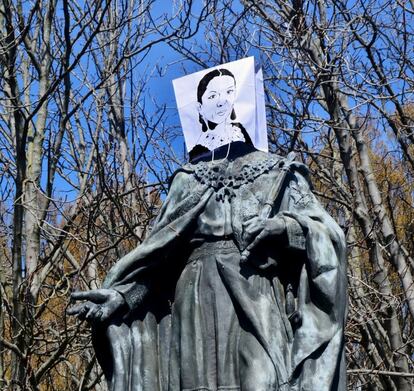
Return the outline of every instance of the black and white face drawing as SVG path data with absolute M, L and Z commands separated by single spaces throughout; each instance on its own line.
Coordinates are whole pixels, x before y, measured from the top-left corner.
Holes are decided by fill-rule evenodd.
M 201 80 L 198 86 L 197 93 L 197 98 L 199 105 L 199 113 L 201 118 L 206 122 L 211 122 L 216 124 L 220 124 L 231 119 L 235 120 L 234 103 L 236 96 L 236 84 L 235 79 L 232 73 L 224 68 L 207 73 Z
M 218 147 L 239 141 L 252 145 L 251 139 L 248 133 L 242 124 L 236 121 L 236 115 L 234 107 L 236 96 L 236 80 L 233 74 L 227 68 L 220 68 L 209 72 L 204 75 L 200 81 L 197 88 L 197 97 L 199 117 L 199 121 L 201 125 L 200 133 L 195 146 L 189 152 L 191 159 L 205 152 L 213 150 Z
M 255 72 L 254 57 L 250 57 L 232 62 L 182 77 L 173 81 L 178 109 L 188 152 L 191 160 L 198 155 L 215 149 L 221 146 L 240 141 L 253 145 L 260 150 L 267 151 L 267 133 L 262 74 Z

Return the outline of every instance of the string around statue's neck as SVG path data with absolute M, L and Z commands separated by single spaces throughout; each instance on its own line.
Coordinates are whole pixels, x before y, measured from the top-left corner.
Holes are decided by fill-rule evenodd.
M 215 149 L 212 150 L 212 158 L 211 163 L 214 164 L 218 164 L 223 162 L 228 158 L 230 150 L 231 142 L 230 143 L 229 141 L 226 155 L 222 160 L 218 160 L 217 162 L 214 162 L 214 153 Z M 224 128 L 227 133 L 227 131 L 228 127 L 226 123 Z M 227 139 L 229 140 L 229 138 Z

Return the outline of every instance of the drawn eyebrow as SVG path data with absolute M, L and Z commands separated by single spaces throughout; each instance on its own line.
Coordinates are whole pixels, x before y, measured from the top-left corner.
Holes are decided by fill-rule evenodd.
M 208 94 L 213 93 L 217 93 L 217 91 L 215 90 L 210 90 L 209 89 Z

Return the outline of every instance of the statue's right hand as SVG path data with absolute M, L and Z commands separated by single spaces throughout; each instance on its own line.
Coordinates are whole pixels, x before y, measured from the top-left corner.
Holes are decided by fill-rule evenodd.
M 73 292 L 70 299 L 77 301 L 85 301 L 68 308 L 67 314 L 76 316 L 82 320 L 87 320 L 93 322 L 103 322 L 107 320 L 126 305 L 124 297 L 117 291 L 113 289 L 98 289 L 84 292 Z

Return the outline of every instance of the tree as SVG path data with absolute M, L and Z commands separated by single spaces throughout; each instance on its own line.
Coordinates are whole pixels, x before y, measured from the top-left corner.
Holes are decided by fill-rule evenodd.
M 218 0 L 194 4 L 191 0 L 174 1 L 170 12 L 159 9 L 166 4 L 156 1 L 104 1 L 75 3 L 64 0 L 35 0 L 29 7 L 18 0 L 0 2 L 0 45 L 2 78 L 0 92 L 0 219 L 2 276 L 0 326 L 3 330 L 0 347 L 0 370 L 4 388 L 55 389 L 102 389 L 103 385 L 89 345 L 88 329 L 62 316 L 72 290 L 99 286 L 109 265 L 143 239 L 158 208 L 169 174 L 185 159 L 177 150 L 177 119 L 171 118 L 167 109 L 148 95 L 152 80 L 177 66 L 190 72 L 253 54 L 264 68 L 270 145 L 273 152 L 284 154 L 293 149 L 311 169 L 317 195 L 346 231 L 349 249 L 349 319 L 347 331 L 349 390 L 408 390 L 412 388 L 414 291 L 413 200 L 414 153 L 413 106 L 414 3 L 408 0 L 371 2 L 334 0 Z M 177 54 L 177 61 L 148 67 L 152 48 L 156 46 Z
M 166 175 L 153 165 L 162 163 L 165 167 L 170 159 L 168 152 L 155 156 L 153 152 L 166 142 L 160 122 L 162 110 L 151 114 L 142 110 L 145 103 L 140 94 L 145 90 L 147 76 L 143 70 L 139 79 L 133 73 L 154 45 L 192 35 L 194 26 L 188 26 L 191 4 L 178 4 L 170 15 L 158 15 L 152 1 L 126 2 L 101 1 L 75 3 L 64 0 L 37 0 L 29 4 L 5 0 L 0 3 L 0 43 L 2 78 L 0 123 L 1 139 L 0 155 L 2 179 L 2 222 L 7 235 L 5 240 L 11 247 L 2 253 L 2 329 L 1 376 L 5 389 L 91 389 L 100 383 L 100 376 L 93 366 L 94 360 L 90 352 L 81 350 L 88 340 L 79 324 L 66 320 L 64 313 L 72 287 L 82 288 L 98 285 L 104 269 L 123 252 L 141 240 L 147 226 L 159 204 L 159 196 L 153 191 L 158 182 L 148 176 L 148 170 L 155 171 L 160 179 Z M 77 376 L 79 367 L 85 368 L 83 378 Z M 139 140 L 132 148 L 129 142 Z
M 318 194 L 346 231 L 349 247 L 349 268 L 350 300 L 348 333 L 348 360 L 350 389 L 395 390 L 408 390 L 412 388 L 413 353 L 412 334 L 414 309 L 413 258 L 411 239 L 412 231 L 413 139 L 412 112 L 413 64 L 413 3 L 408 1 L 390 2 L 303 1 L 289 0 L 258 1 L 242 0 L 240 5 L 227 1 L 216 2 L 208 21 L 212 27 L 205 34 L 207 38 L 203 43 L 174 42 L 175 47 L 188 60 L 201 65 L 213 65 L 225 60 L 233 60 L 250 53 L 258 57 L 265 71 L 270 135 L 273 150 L 283 154 L 294 149 L 311 168 Z

